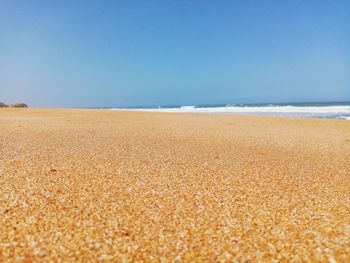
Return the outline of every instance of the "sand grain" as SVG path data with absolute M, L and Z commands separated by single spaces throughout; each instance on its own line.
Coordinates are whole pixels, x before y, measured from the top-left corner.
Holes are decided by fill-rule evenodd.
M 309 261 L 350 262 L 350 122 L 346 121 L 232 116 L 79 110 L 3 109 L 0 112 L 0 261 L 59 261 L 180 261 L 217 261 L 258 262 L 275 260 L 293 262 Z

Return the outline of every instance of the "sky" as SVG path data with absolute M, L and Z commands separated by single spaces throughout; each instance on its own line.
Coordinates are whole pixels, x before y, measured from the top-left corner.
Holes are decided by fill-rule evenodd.
M 34 1 L 0 0 L 0 101 L 8 103 L 25 102 L 34 107 L 112 107 L 233 103 L 290 102 L 335 101 L 350 101 L 350 1 L 344 0 L 272 1 L 186 0 L 132 0 L 118 1 L 38 0 Z

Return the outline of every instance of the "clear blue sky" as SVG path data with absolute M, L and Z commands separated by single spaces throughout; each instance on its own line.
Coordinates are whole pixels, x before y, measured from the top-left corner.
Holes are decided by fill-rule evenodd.
M 0 100 L 9 103 L 23 101 L 33 106 L 77 107 L 192 104 L 206 103 L 324 101 L 341 101 L 350 100 L 350 1 L 343 0 L 271 1 L 267 0 L 251 1 L 180 1 L 133 0 L 129 1 L 49 1 L 26 1 L 0 0 Z

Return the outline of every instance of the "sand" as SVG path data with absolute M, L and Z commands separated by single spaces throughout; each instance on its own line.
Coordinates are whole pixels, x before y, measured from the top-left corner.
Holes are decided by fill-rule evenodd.
M 22 109 L 0 109 L 0 261 L 101 261 L 128 262 L 132 261 L 161 262 L 274 262 L 299 262 L 303 261 L 350 262 L 350 122 L 342 120 L 297 119 L 224 115 L 124 112 L 100 110 Z

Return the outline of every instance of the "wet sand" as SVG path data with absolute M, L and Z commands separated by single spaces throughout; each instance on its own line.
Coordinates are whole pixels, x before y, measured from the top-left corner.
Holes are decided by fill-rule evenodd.
M 277 260 L 281 262 L 321 261 L 326 262 L 350 262 L 350 121 L 220 115 L 125 112 L 100 110 L 24 109 L 0 109 L 0 261 L 99 261 L 204 262 L 259 262 Z

